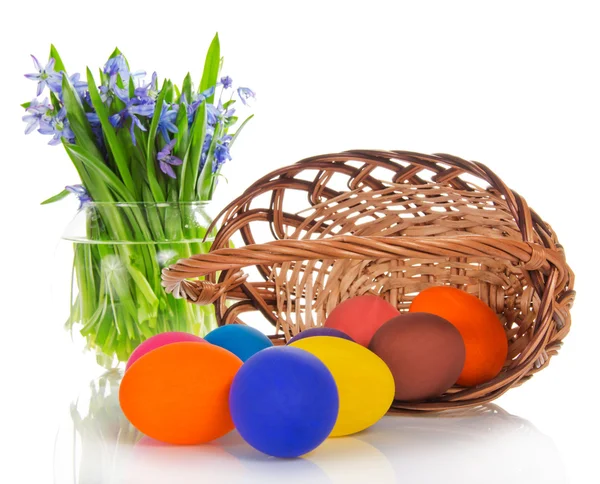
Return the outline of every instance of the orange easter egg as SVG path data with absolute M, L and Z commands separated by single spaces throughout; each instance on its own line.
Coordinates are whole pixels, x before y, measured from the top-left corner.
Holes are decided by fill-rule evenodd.
M 220 437 L 231 431 L 234 427 L 229 408 L 229 390 L 234 377 L 243 362 L 236 356 L 223 348 L 203 342 L 177 342 L 156 348 L 141 357 L 130 366 L 122 380 L 119 394 L 120 404 L 124 414 L 135 427 L 146 435 L 157 440 L 174 444 L 197 444 L 207 442 Z
M 349 336 L 357 343 L 363 346 L 367 347 L 376 331 L 386 322 L 392 318 L 399 315 L 399 311 L 392 305 L 382 298 L 374 295 L 363 295 L 350 298 L 337 305 L 329 315 L 326 320 L 324 326 L 342 331 Z
M 415 297 L 409 309 L 410 312 L 428 312 L 444 318 L 457 328 L 464 340 L 466 352 L 465 363 L 457 383 L 464 386 L 474 386 L 488 381 L 498 375 L 507 359 L 508 347 L 507 338 L 502 324 L 492 309 L 476 297 L 464 291 L 448 286 L 436 286 L 424 290 Z

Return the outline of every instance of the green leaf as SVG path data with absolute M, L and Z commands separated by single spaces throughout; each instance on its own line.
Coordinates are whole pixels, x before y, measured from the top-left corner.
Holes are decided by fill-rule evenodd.
M 228 128 L 232 126 L 237 122 L 239 118 L 236 116 L 230 116 L 227 120 L 225 124 L 225 128 Z
M 64 64 L 57 50 L 53 44 L 51 44 L 49 58 L 53 58 L 55 61 L 54 70 L 57 72 L 66 72 L 66 69 Z
M 165 101 L 170 104 L 173 103 L 174 92 L 173 83 L 169 80 L 166 81 L 165 90 Z
M 160 93 L 156 102 L 155 109 L 149 131 L 146 149 L 146 163 L 147 175 L 151 191 L 156 202 L 165 202 L 165 196 L 157 180 L 157 176 L 155 164 L 155 151 L 156 135 L 163 105 L 166 93 L 167 80 L 164 80 Z
M 215 174 L 213 174 L 213 166 L 214 152 L 216 145 L 216 141 L 221 138 L 223 129 L 222 125 L 218 125 L 213 136 L 206 160 L 198 179 L 197 186 L 197 195 L 200 200 L 211 200 L 213 190 Z
M 181 181 L 179 197 L 179 201 L 193 201 L 196 184 L 198 177 L 200 162 L 206 131 L 206 102 L 203 102 L 197 110 L 191 131 L 191 139 L 189 148 L 184 158 L 181 173 Z
M 41 205 L 45 205 L 53 203 L 61 200 L 68 196 L 71 193 L 66 189 L 64 189 L 64 190 L 57 194 L 41 202 Z
M 90 69 L 88 67 L 87 72 L 87 79 L 90 98 L 98 116 L 102 127 L 105 138 L 112 154 L 116 165 L 123 182 L 127 188 L 132 194 L 136 194 L 136 186 L 129 170 L 129 162 L 130 156 L 118 138 L 114 128 L 110 122 L 108 112 L 106 107 L 102 101 Z
M 236 101 L 235 99 L 231 99 L 223 104 L 223 108 L 226 110 L 227 110 L 229 106 L 233 105 Z
M 22 107 L 25 109 L 27 109 L 31 104 L 31 102 L 25 102 L 27 103 L 22 103 L 21 106 Z
M 50 95 L 51 103 L 53 107 L 56 112 L 59 112 L 61 108 L 60 100 L 58 98 L 55 94 L 54 92 L 50 92 Z
M 109 83 L 109 76 L 106 74 L 104 72 L 102 68 L 99 68 L 99 77 L 102 85 L 108 85 Z
M 178 129 L 177 138 L 177 142 L 175 148 L 175 153 L 178 158 L 183 159 L 188 149 L 189 141 L 189 130 L 188 121 L 187 108 L 183 103 L 179 105 L 179 110 L 177 115 L 176 124 Z
M 184 79 L 182 86 L 182 94 L 185 94 L 186 98 L 186 100 L 189 104 L 193 102 L 192 95 L 192 82 L 190 73 L 188 72 Z
M 254 114 L 252 114 L 242 123 L 233 136 L 231 142 L 230 140 L 229 149 L 232 146 L 242 130 L 246 125 L 254 116 Z
M 127 269 L 136 287 L 140 292 L 143 296 L 145 301 L 155 310 L 158 308 L 158 299 L 157 297 L 145 276 L 137 269 L 131 265 Z
M 135 86 L 132 75 L 129 79 L 128 87 L 129 89 L 129 96 L 130 98 L 134 98 L 135 94 Z
M 158 241 L 163 241 L 165 237 L 164 232 L 160 218 L 160 214 L 159 210 L 156 205 L 152 204 L 148 204 L 145 208 L 148 221 L 149 227 L 153 234 L 153 240 Z M 148 186 L 144 184 L 143 189 L 143 200 L 152 200 L 153 195 Z
M 175 95 L 175 99 L 179 100 L 177 101 L 180 102 L 181 100 L 181 92 L 178 87 L 178 86 L 174 84 L 173 87 Z
M 89 172 L 94 174 L 98 182 L 102 182 L 124 202 L 136 202 L 135 198 L 119 178 L 106 166 L 101 157 L 98 157 L 78 145 L 64 143 L 66 149 L 69 155 L 75 158 L 79 161 L 87 168 Z
M 96 144 L 95 137 L 92 131 L 79 96 L 74 89 L 67 75 L 62 77 L 62 86 L 63 102 L 66 110 L 71 129 L 75 135 L 77 145 L 93 156 L 101 160 L 103 159 L 101 154 Z
M 219 72 L 220 60 L 220 44 L 217 32 L 210 45 L 206 56 L 203 73 L 198 92 L 203 92 L 216 85 Z M 213 103 L 214 99 L 214 94 L 207 98 L 207 103 Z

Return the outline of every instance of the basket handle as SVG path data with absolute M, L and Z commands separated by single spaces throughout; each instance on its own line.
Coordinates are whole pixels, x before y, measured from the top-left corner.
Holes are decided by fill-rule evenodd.
M 546 248 L 534 243 L 514 240 L 475 236 L 444 237 L 425 239 L 416 239 L 407 237 L 353 236 L 343 235 L 323 239 L 307 240 L 287 239 L 235 248 L 224 248 L 205 254 L 199 254 L 180 261 L 162 271 L 162 286 L 176 298 L 182 298 L 197 304 L 210 304 L 226 292 L 244 283 L 246 276 L 239 269 L 247 266 L 288 262 L 303 260 L 345 259 L 366 260 L 385 258 L 397 259 L 408 258 L 470 257 L 487 257 L 506 260 L 527 270 L 549 270 L 551 264 L 559 269 L 559 280 L 563 279 L 563 257 L 558 251 Z M 220 283 L 192 280 L 222 270 L 233 271 Z

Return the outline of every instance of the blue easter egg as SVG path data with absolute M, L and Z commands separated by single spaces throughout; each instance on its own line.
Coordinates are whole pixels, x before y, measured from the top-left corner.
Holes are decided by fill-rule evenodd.
M 251 327 L 244 325 L 234 324 L 222 326 L 210 332 L 204 337 L 205 341 L 228 350 L 237 356 L 243 361 L 245 361 L 260 351 L 273 346 L 273 344 L 269 338 L 259 331 Z
M 285 458 L 291 458 L 303 455 L 318 447 L 330 434 L 337 420 L 339 408 L 338 390 L 332 375 L 325 365 L 316 357 L 304 350 L 288 346 L 269 348 L 255 355 L 245 362 L 236 375 L 231 386 L 229 400 L 231 416 L 235 426 L 243 439 L 254 448 L 268 455 Z
M 355 341 L 348 335 L 340 330 L 334 328 L 326 327 L 315 327 L 313 328 L 309 328 L 300 332 L 290 339 L 287 344 L 290 344 L 298 340 L 309 337 L 320 336 L 327 336 L 343 338 L 353 342 Z

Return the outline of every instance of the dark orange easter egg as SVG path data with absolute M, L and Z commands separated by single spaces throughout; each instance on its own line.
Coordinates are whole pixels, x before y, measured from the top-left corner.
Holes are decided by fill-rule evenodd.
M 133 425 L 144 434 L 156 440 L 179 445 L 204 443 L 223 436 L 234 428 L 229 408 L 229 392 L 234 377 L 242 365 L 242 361 L 235 355 L 224 349 L 206 342 L 176 342 L 153 349 L 133 363 L 125 373 L 120 386 L 119 399 L 124 414 Z
M 337 329 L 347 334 L 357 343 L 363 346 L 367 347 L 376 331 L 386 322 L 399 314 L 398 310 L 384 299 L 374 295 L 363 295 L 348 299 L 336 306 L 327 318 L 324 326 Z
M 508 347 L 507 338 L 502 324 L 492 309 L 476 297 L 464 291 L 448 286 L 437 286 L 426 289 L 416 296 L 410 307 L 409 312 L 428 312 L 439 316 L 447 320 L 457 328 L 464 340 L 466 352 L 465 363 L 457 383 L 464 386 L 474 386 L 488 381 L 498 375 L 507 359 Z

